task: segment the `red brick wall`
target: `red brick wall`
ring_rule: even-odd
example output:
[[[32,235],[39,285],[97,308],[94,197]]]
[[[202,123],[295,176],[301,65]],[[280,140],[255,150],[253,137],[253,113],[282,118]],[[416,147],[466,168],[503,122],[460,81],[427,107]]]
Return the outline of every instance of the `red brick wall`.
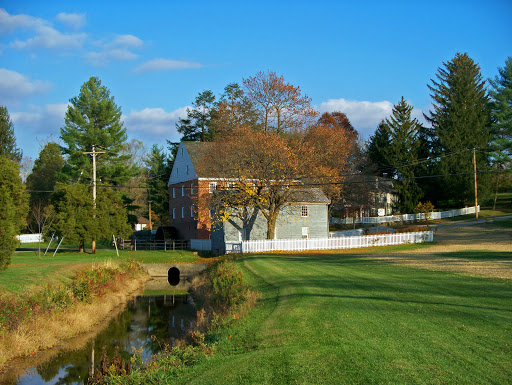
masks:
[[[192,180],[186,182],[174,184],[169,186],[169,207],[170,225],[175,227],[184,239],[208,239],[210,234],[210,223],[209,212],[205,202],[208,195],[208,189],[209,183],[205,181]],[[191,205],[193,208],[193,216],[191,216]],[[174,210],[174,219],[173,216],[173,208]],[[193,188],[190,187],[193,183]]]

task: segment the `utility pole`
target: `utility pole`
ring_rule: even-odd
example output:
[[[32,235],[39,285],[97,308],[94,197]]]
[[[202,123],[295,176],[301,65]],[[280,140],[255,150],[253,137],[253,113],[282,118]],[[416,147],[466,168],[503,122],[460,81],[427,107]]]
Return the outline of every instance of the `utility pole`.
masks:
[[[477,149],[473,148],[473,154],[474,174],[474,179],[475,199],[475,210],[476,220],[478,220],[479,219],[478,204],[477,183],[477,173],[476,154],[476,150]]]
[[[152,230],[152,224],[151,209],[151,201],[149,201],[149,229]]]
[[[106,152],[104,151],[95,151],[95,145],[92,145],[92,152],[83,152],[83,154],[88,154],[92,155],[93,174],[92,178],[93,182],[93,218],[97,217],[96,216],[96,156],[99,154],[103,154]],[[95,254],[96,248],[96,242],[95,237],[92,241],[92,253]]]

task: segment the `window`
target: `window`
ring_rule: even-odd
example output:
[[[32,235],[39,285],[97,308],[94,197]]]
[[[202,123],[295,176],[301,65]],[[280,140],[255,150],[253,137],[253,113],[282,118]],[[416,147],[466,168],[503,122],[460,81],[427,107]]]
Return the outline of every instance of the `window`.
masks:
[[[177,166],[176,171],[176,176],[179,176],[179,169]]]
[[[176,190],[173,186],[172,191],[172,197],[175,198],[176,198]]]
[[[182,196],[185,196],[185,187],[186,186],[182,185]]]
[[[185,149],[181,148],[181,155],[183,158],[184,154],[184,150]]]
[[[309,227],[302,227],[302,238],[304,239],[308,239],[309,237]]]
[[[185,209],[184,211],[185,207],[182,207],[181,212],[181,217],[184,218],[185,216]]]
[[[308,217],[308,206],[304,205],[302,205],[301,208],[301,217]]]
[[[230,190],[234,190],[235,188],[235,182],[228,182],[227,185],[227,189]]]
[[[213,193],[213,191],[215,191],[217,187],[217,183],[215,182],[210,182],[209,185],[209,193]]]
[[[192,205],[190,208],[190,217],[193,218],[194,216],[194,209]]]
[[[186,175],[189,175],[189,165],[186,165]]]
[[[191,183],[190,188],[190,195],[194,195],[194,185],[195,184]]]
[[[172,219],[175,219],[176,217],[176,210],[174,207],[172,210]]]

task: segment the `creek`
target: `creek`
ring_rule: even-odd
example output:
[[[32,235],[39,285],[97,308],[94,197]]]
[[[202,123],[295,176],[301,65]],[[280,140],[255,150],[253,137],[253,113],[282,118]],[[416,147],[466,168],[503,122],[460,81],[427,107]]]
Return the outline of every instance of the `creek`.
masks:
[[[114,315],[106,327],[93,336],[89,336],[84,340],[83,336],[68,342],[64,346],[39,353],[32,357],[16,360],[0,377],[0,383],[21,385],[34,384],[81,384],[87,381],[91,367],[98,368],[101,364],[101,359],[104,349],[111,360],[117,348],[122,359],[128,362],[135,351],[145,363],[153,354],[157,354],[162,348],[162,344],[181,337],[189,330],[193,328],[196,320],[196,308],[190,296],[186,291],[173,289],[166,279],[153,279],[147,283],[144,293],[130,299],[123,310]]]

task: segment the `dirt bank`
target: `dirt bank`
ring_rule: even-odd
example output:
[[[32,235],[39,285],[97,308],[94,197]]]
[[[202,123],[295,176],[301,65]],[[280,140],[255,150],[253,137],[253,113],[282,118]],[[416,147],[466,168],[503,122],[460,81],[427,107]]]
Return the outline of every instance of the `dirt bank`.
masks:
[[[42,316],[21,325],[15,331],[0,333],[0,374],[14,357],[35,356],[41,351],[61,345],[71,338],[93,331],[100,324],[108,321],[116,310],[121,309],[130,297],[139,290],[149,277],[144,275],[137,278],[126,278],[121,281],[116,282],[116,286],[109,292],[100,297],[93,298],[91,303],[79,303],[62,311],[54,312],[49,315]]]

